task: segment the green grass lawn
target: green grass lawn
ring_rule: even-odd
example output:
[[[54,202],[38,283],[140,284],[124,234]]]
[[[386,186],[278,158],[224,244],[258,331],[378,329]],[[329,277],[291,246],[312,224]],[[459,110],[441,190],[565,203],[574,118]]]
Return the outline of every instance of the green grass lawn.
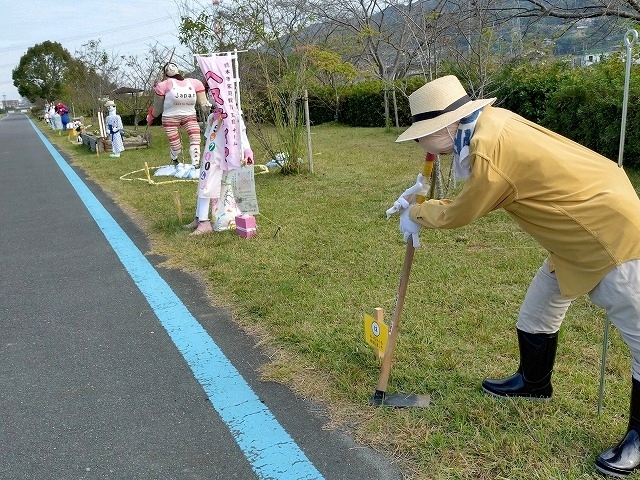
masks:
[[[286,383],[300,395],[327,405],[332,427],[342,428],[398,463],[408,479],[598,479],[592,463],[598,454],[618,442],[626,429],[631,379],[629,354],[616,329],[611,327],[602,415],[597,412],[604,313],[583,297],[573,302],[561,331],[553,382],[555,398],[548,403],[496,399],[483,394],[479,386],[483,378],[512,375],[519,362],[514,321],[528,285],[546,253],[503,212],[495,212],[462,229],[420,232],[422,247],[415,252],[389,384],[388,392],[428,393],[432,400],[429,408],[392,410],[367,405],[381,372],[377,356],[364,340],[363,318],[377,307],[385,308],[387,321],[392,316],[405,250],[396,216],[387,221],[385,212],[403,190],[414,184],[425,156],[414,142],[395,144],[397,132],[374,128],[352,128],[330,125],[312,127],[313,173],[284,176],[276,170],[256,175],[258,235],[246,240],[229,231],[191,238],[180,226],[173,193],[180,195],[184,223],[191,221],[195,209],[196,183],[189,180],[148,185],[143,171],[120,178],[137,170],[168,164],[168,145],[161,127],[151,127],[152,148],[125,151],[120,159],[97,155],[40,125],[45,133],[122,206],[150,236],[151,253],[165,257],[167,266],[197,273],[206,282],[212,304],[229,308],[239,323],[269,352],[273,361],[262,370],[264,380]],[[257,164],[269,161],[256,141],[252,143]],[[155,176],[157,182],[172,179]]]

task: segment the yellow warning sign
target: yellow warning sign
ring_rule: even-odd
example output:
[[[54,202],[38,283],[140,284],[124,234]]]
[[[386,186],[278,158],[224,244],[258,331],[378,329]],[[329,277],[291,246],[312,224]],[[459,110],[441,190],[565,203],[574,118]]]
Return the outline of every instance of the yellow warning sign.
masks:
[[[365,314],[364,319],[365,341],[375,349],[377,350],[379,358],[383,358],[386,347],[388,336],[388,327],[384,322],[381,317],[377,318]]]

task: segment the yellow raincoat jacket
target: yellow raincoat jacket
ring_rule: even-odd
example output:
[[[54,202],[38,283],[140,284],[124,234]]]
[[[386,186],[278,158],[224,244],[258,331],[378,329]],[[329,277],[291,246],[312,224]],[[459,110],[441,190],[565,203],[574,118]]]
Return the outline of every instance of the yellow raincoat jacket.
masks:
[[[470,146],[469,160],[473,171],[455,200],[429,200],[411,208],[410,218],[425,228],[454,228],[466,225],[489,212],[502,208],[549,253],[549,265],[556,273],[562,295],[568,299],[591,291],[613,267],[627,261],[640,258],[640,201],[624,170],[612,161],[583,146],[504,109],[486,106],[477,122]]]

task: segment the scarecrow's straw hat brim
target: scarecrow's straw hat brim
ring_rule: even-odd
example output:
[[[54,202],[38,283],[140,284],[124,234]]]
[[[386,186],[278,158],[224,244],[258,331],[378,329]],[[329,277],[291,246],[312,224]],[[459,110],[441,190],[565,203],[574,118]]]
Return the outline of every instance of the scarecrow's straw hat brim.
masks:
[[[400,142],[417,139],[434,133],[482,108],[495,102],[496,98],[472,100],[468,96],[464,88],[455,76],[449,75],[435,80],[424,85],[409,96],[409,101],[413,118],[413,124],[397,138],[396,142]]]

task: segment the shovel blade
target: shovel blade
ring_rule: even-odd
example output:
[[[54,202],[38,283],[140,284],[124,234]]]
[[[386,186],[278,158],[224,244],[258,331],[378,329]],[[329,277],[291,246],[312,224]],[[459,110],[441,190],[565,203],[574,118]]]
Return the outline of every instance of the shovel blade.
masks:
[[[397,408],[425,408],[429,406],[430,400],[430,396],[426,394],[421,395],[415,394],[407,394],[403,393],[389,394],[377,390],[370,399],[370,405],[377,406],[383,406]]]

